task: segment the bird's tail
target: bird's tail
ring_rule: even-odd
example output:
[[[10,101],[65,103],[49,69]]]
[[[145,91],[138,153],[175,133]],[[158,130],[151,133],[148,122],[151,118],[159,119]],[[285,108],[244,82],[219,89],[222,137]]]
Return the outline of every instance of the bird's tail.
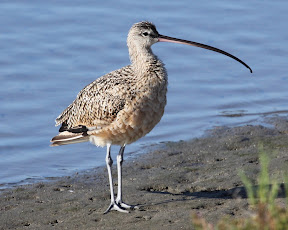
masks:
[[[71,144],[84,142],[89,141],[89,135],[86,134],[88,133],[74,133],[67,131],[63,131],[65,132],[61,132],[56,136],[51,139],[52,144],[50,145],[53,146],[57,146]]]

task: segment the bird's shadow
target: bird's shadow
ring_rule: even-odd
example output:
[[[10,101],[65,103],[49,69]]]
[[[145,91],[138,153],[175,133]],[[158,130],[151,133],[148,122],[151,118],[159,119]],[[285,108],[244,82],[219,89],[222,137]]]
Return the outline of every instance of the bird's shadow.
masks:
[[[151,203],[141,204],[137,205],[140,207],[151,206],[159,205],[167,203],[176,202],[184,202],[188,200],[198,199],[202,198],[207,199],[221,199],[225,200],[232,199],[246,199],[248,198],[247,191],[245,187],[241,186],[226,190],[225,189],[221,190],[206,191],[192,192],[186,192],[177,194],[165,191],[146,191],[149,193],[168,195],[174,196],[173,197],[173,198]],[[278,193],[276,197],[277,198],[286,198],[287,196],[285,189],[284,183],[282,183],[277,186],[279,186]],[[253,186],[253,189],[255,198],[259,198],[257,196],[257,192],[259,188],[259,186]],[[271,191],[272,187],[272,185],[266,185],[270,187],[268,191]]]

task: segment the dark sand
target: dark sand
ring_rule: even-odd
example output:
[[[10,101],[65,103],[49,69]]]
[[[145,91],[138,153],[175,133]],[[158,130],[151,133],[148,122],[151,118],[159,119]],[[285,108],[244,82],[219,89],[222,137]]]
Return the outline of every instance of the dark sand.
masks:
[[[220,127],[209,132],[205,137],[185,142],[167,143],[167,148],[143,155],[138,158],[124,163],[123,181],[124,201],[133,204],[140,204],[140,210],[133,210],[128,214],[113,211],[108,214],[103,215],[110,202],[110,196],[106,168],[102,167],[89,173],[82,173],[69,177],[60,178],[52,182],[21,186],[17,188],[4,191],[0,195],[0,229],[125,229],[192,229],[191,212],[196,212],[212,223],[216,223],[218,219],[226,215],[236,217],[244,217],[251,214],[247,201],[246,194],[239,176],[240,169],[244,171],[250,178],[255,179],[259,170],[258,150],[261,142],[271,159],[270,174],[276,178],[281,178],[281,173],[288,165],[288,122],[283,118],[275,118],[273,122],[274,127],[268,128],[261,126],[247,126],[231,128]],[[284,203],[283,195],[279,195],[277,202]]]

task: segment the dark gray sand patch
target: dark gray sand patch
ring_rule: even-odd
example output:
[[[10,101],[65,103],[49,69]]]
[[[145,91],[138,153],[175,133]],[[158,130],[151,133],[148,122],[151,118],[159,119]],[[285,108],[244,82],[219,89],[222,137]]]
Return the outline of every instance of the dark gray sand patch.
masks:
[[[208,136],[185,142],[167,143],[167,148],[163,150],[158,150],[124,163],[123,177],[124,201],[133,204],[139,204],[140,208],[128,214],[113,212],[103,215],[110,202],[110,196],[108,182],[105,167],[88,174],[80,174],[69,177],[64,177],[54,182],[20,186],[15,189],[7,190],[0,194],[0,229],[156,229],[192,229],[191,218],[191,213],[195,211],[212,223],[216,223],[218,219],[226,215],[237,217],[246,216],[250,214],[245,191],[238,172],[243,169],[250,179],[255,179],[259,170],[258,152],[260,143],[270,155],[271,160],[270,173],[276,178],[281,178],[281,173],[288,165],[288,151],[287,120],[278,118],[273,121],[276,128],[269,128],[261,126],[247,126],[231,128],[220,127],[210,131]],[[283,203],[284,199],[282,194],[276,202]]]

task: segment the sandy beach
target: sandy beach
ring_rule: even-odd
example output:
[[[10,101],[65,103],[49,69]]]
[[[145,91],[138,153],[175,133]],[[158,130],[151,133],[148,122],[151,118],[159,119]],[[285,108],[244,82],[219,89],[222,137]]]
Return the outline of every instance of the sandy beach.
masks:
[[[193,229],[191,216],[193,212],[205,217],[210,223],[216,223],[218,219],[224,216],[243,217],[251,214],[243,184],[238,174],[242,169],[249,178],[255,179],[259,170],[259,162],[258,157],[259,145],[263,145],[264,149],[270,156],[270,173],[273,178],[278,178],[281,184],[281,173],[287,168],[288,160],[288,121],[283,118],[272,118],[269,126],[265,127],[260,125],[254,126],[250,125],[232,128],[224,127],[219,127],[209,131],[204,137],[188,141],[172,142],[166,143],[165,147],[129,161],[124,162],[123,177],[124,202],[131,204],[138,204],[140,208],[127,214],[113,211],[103,216],[103,213],[109,205],[110,197],[106,167],[100,167],[85,173],[79,173],[73,176],[58,178],[48,182],[21,186],[1,192],[0,197],[0,229],[106,229],[174,229]],[[284,198],[279,196],[277,202],[284,203]],[[116,177],[116,169],[112,172]]]

